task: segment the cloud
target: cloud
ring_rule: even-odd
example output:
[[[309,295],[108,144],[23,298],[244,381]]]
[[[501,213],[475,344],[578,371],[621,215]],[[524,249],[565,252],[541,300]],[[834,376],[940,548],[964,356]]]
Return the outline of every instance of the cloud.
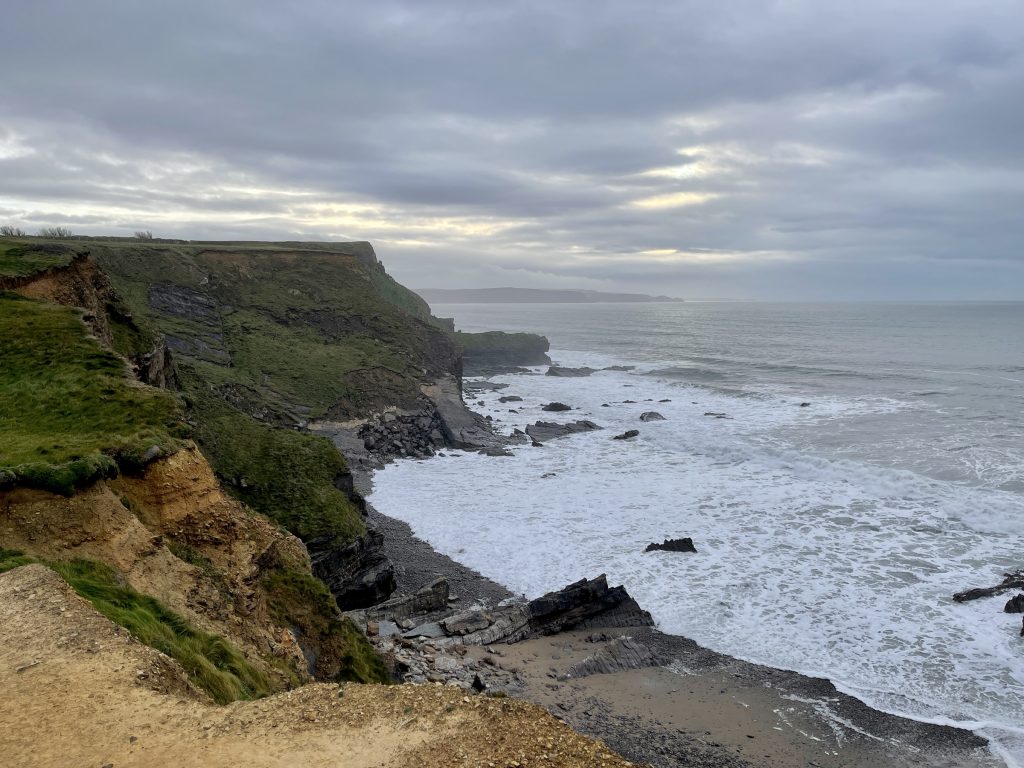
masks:
[[[1024,18],[1011,0],[835,4],[735,0],[719,3],[513,0],[507,3],[386,1],[373,4],[311,0],[291,5],[235,0],[186,0],[172,5],[53,1],[7,8],[5,44],[0,51],[0,208],[6,221],[28,229],[59,222],[88,233],[126,233],[140,228],[175,237],[370,238],[397,278],[414,285],[575,285],[666,293],[764,298],[983,297],[1024,298],[1024,157],[1019,140],[1024,133]]]

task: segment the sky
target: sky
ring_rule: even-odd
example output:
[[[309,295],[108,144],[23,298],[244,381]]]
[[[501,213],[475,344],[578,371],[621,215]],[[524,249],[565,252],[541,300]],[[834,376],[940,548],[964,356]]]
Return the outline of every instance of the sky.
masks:
[[[802,0],[460,2],[185,0],[170,2],[16,0],[5,4],[0,70],[0,221],[34,232],[44,226],[65,226],[77,233],[129,235],[137,230],[186,239],[370,240],[391,274],[409,287],[546,287],[636,291],[692,298],[781,299],[1024,299],[1024,7],[1019,0]]]

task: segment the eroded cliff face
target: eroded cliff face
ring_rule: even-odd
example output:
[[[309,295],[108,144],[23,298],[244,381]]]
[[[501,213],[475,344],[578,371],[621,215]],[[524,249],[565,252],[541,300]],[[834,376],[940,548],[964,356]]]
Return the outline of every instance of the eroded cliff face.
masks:
[[[207,461],[197,449],[190,448],[151,463],[141,475],[102,481],[68,498],[36,490],[20,488],[0,493],[0,543],[48,562],[83,558],[107,563],[122,573],[134,589],[154,597],[204,631],[226,637],[242,648],[249,660],[284,685],[315,678],[334,679],[344,672],[342,658],[349,649],[332,647],[331,638],[322,637],[311,621],[282,622],[279,601],[292,599],[275,593],[273,584],[276,579],[308,577],[312,565],[302,543],[223,492]],[[297,617],[309,612],[306,606],[290,606]],[[320,621],[342,620],[329,614]]]
[[[198,628],[236,642],[250,660],[285,686],[310,678],[386,680],[386,670],[355,626],[342,617],[324,584],[313,576],[311,560],[302,542],[228,493],[204,456],[191,442],[179,440],[165,449],[145,452],[141,460],[84,480],[70,497],[8,482],[0,496],[0,548],[18,550],[46,562],[86,559],[114,567],[133,589],[153,597]],[[167,389],[180,387],[177,367],[159,329],[128,305],[89,252],[92,244],[46,245],[45,256],[55,266],[5,279],[3,286],[45,307],[57,304],[78,307],[94,341],[78,341],[79,345],[98,344],[128,359],[137,380]],[[360,503],[341,457],[321,439],[311,453],[300,434],[259,424],[258,428],[270,446],[263,461],[281,470],[277,455],[303,454],[328,487],[287,486],[292,496],[310,495],[334,512],[337,525],[331,536],[347,535],[342,544],[361,534]],[[20,362],[45,367],[50,356],[62,354],[59,334],[41,343],[54,346],[45,355]],[[282,481],[296,478],[285,466],[282,476],[266,478],[267,494],[281,496]],[[86,428],[101,431],[111,425],[90,424],[89,402],[74,404]],[[97,448],[115,448],[128,433],[116,432]],[[224,398],[224,411],[244,421],[250,418]],[[88,361],[73,373],[88,382],[92,370]],[[64,442],[64,434],[39,435],[47,444]],[[81,334],[72,315],[65,322],[72,337]],[[117,357],[102,373],[118,379]],[[101,398],[101,385],[81,390]],[[200,429],[194,420],[191,425],[178,424],[182,432]],[[137,383],[123,380],[117,384],[136,392]],[[24,247],[31,262],[37,245]],[[131,418],[116,427],[131,430]],[[315,506],[305,510],[315,520]],[[241,449],[256,448],[250,440]]]

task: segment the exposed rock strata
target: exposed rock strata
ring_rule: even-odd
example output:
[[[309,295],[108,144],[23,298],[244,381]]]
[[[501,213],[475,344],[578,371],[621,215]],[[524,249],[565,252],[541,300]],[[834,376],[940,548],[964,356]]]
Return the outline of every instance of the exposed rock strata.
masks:
[[[383,552],[383,535],[376,531],[370,530],[343,548],[332,547],[330,542],[313,539],[306,542],[314,574],[329,587],[342,611],[368,607],[385,600],[394,592],[396,585],[393,565]]]

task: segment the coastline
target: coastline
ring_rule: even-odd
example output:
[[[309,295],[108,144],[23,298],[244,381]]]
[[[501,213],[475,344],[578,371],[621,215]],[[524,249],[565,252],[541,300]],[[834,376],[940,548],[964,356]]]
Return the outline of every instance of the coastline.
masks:
[[[654,652],[657,664],[565,679],[570,667],[595,654],[594,630],[577,630],[490,648],[470,647],[465,658],[475,662],[486,660],[517,682],[508,694],[540,704],[584,734],[599,738],[629,760],[656,766],[692,765],[719,768],[746,766],[816,766],[826,768],[845,766],[963,766],[967,768],[996,768],[1005,764],[991,752],[985,738],[964,729],[922,722],[874,710],[856,698],[839,692],[830,681],[749,663],[704,648],[685,637],[664,634],[655,628],[632,628],[601,630],[597,639],[605,644],[629,636]],[[452,610],[463,610],[474,604],[493,605],[514,593],[438,551],[414,535],[407,523],[384,515],[368,504],[368,524],[385,532],[385,554],[394,562],[398,586],[395,596],[410,594],[439,575],[449,579]],[[356,487],[367,496],[372,489],[372,469],[355,470]]]

